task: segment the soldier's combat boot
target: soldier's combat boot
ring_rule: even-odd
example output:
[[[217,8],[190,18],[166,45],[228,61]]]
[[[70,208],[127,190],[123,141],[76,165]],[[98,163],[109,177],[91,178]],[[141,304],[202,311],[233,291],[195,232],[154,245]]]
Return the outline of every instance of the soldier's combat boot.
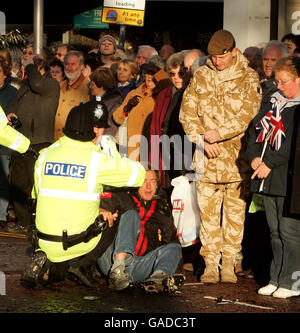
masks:
[[[206,283],[214,283],[212,284],[218,283],[220,279],[219,274],[219,267],[218,263],[212,263],[206,262],[206,265],[205,270],[203,274],[200,279],[201,282]]]
[[[235,274],[235,260],[232,258],[223,257],[222,259],[221,274],[221,282],[234,283],[238,282],[237,281],[237,277]]]

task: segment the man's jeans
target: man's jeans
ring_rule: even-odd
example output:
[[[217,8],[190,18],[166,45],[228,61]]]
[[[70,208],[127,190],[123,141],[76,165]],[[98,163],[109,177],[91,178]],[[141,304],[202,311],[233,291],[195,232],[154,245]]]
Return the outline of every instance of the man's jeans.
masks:
[[[264,195],[263,200],[265,208],[267,221],[270,229],[273,258],[270,269],[270,283],[276,286],[283,288],[292,289],[294,283],[296,282],[294,274],[300,274],[300,262],[299,258],[300,250],[300,222],[299,220],[282,216],[285,197],[271,196]]]
[[[102,272],[107,276],[113,263],[113,258],[114,254],[125,252],[127,253],[125,261],[125,270],[129,275],[131,282],[141,282],[145,280],[155,271],[160,270],[169,275],[174,274],[182,256],[182,251],[179,243],[171,243],[163,245],[150,252],[143,256],[135,256],[135,250],[138,237],[140,230],[140,218],[137,212],[132,210],[126,212],[121,216],[117,234],[114,242],[110,245],[106,251],[98,260],[98,264]]]

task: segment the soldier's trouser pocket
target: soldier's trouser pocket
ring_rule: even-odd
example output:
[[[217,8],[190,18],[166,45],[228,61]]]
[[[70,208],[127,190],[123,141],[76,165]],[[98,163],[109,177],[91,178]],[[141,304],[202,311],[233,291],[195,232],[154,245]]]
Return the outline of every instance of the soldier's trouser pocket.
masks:
[[[198,202],[200,209],[201,217],[200,238],[202,246],[200,254],[208,260],[210,258],[214,261],[221,257],[221,253],[225,256],[235,257],[241,249],[241,244],[243,236],[245,214],[246,202],[241,194],[242,187],[240,182],[221,184],[214,184],[197,182],[197,188]]]

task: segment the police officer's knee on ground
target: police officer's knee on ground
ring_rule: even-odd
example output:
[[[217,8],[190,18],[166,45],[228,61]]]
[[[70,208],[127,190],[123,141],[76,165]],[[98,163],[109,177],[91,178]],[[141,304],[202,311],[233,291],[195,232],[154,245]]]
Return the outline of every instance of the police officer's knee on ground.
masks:
[[[102,103],[89,102],[73,108],[69,113],[64,130],[65,135],[49,147],[41,151],[35,166],[35,181],[32,196],[37,199],[36,214],[36,227],[37,247],[31,260],[24,270],[21,280],[22,285],[26,287],[34,287],[39,281],[51,279],[51,272],[57,271],[62,278],[68,273],[74,275],[87,286],[96,286],[97,282],[92,275],[92,268],[94,264],[94,259],[91,255],[89,260],[85,260],[85,266],[80,263],[99,245],[103,228],[103,224],[99,218],[100,195],[103,191],[103,185],[108,185],[116,187],[131,186],[136,187],[142,185],[145,175],[145,170],[141,164],[124,158],[120,158],[112,141],[106,138],[105,143],[107,150],[99,148],[95,143],[97,138],[95,133],[102,132],[98,130],[107,126],[107,110]],[[110,217],[106,213],[106,218]]]

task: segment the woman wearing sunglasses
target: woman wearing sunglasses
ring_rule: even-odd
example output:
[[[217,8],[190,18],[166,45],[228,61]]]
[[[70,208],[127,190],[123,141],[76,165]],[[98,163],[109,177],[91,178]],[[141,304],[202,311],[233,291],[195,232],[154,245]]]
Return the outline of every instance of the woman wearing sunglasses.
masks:
[[[33,59],[34,52],[33,50],[33,46],[32,44],[28,44],[24,50],[23,51],[23,66],[25,66],[30,63],[33,63],[32,59]]]
[[[184,151],[183,151],[185,136],[181,123],[179,121],[179,112],[183,93],[190,80],[190,75],[183,66],[184,58],[186,54],[186,50],[181,52],[175,53],[168,58],[166,65],[166,70],[169,75],[172,85],[166,88],[157,96],[152,117],[150,132],[151,136],[151,154],[150,159],[152,164],[159,168],[161,172],[161,184],[170,194],[172,189],[171,182],[172,179],[185,173],[184,158]],[[171,147],[170,154],[162,153],[161,146],[158,139],[163,135],[171,139],[176,137],[175,144]],[[159,156],[159,161],[156,160],[156,156]]]
[[[34,57],[33,45],[31,44],[27,44],[27,45],[23,51],[22,64],[22,80],[24,77],[24,70],[26,66],[26,65],[34,63],[33,62],[33,55]]]

